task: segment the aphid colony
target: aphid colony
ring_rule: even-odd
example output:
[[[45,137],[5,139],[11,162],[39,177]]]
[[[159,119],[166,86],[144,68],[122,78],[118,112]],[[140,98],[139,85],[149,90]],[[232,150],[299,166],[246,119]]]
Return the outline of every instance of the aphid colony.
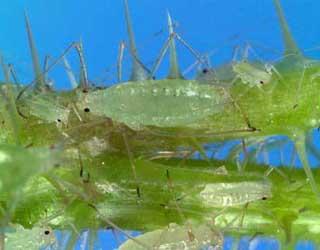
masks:
[[[278,0],[274,1],[280,21],[286,48],[283,59],[274,64],[250,61],[247,55],[250,48],[245,48],[243,58],[238,59],[236,53],[231,63],[217,68],[208,68],[198,53],[174,31],[170,15],[168,14],[169,36],[151,70],[147,70],[138,57],[129,13],[128,2],[124,1],[132,62],[132,73],[129,81],[120,83],[108,88],[90,86],[81,43],[73,43],[62,55],[42,72],[28,18],[26,24],[36,79],[29,85],[12,84],[15,78],[12,70],[2,61],[6,81],[1,85],[0,116],[1,120],[0,177],[1,246],[13,244],[12,230],[23,235],[38,232],[40,228],[51,228],[43,232],[47,243],[56,249],[72,249],[82,230],[91,229],[89,247],[93,250],[97,229],[107,227],[120,231],[130,238],[120,249],[199,249],[206,246],[222,248],[224,232],[239,235],[273,234],[289,247],[293,247],[295,239],[306,237],[316,241],[320,191],[306,156],[306,141],[310,140],[309,131],[319,124],[318,90],[320,62],[303,57],[290,34]],[[307,178],[300,170],[277,169],[252,165],[236,167],[231,161],[191,160],[187,157],[197,150],[205,157],[206,153],[201,145],[231,139],[247,140],[253,145],[265,137],[279,134],[288,136],[295,144]],[[180,42],[195,55],[203,67],[194,80],[185,79],[179,69],[175,41]],[[62,59],[74,89],[67,91],[55,91],[45,76]],[[74,47],[78,53],[81,67],[79,81],[73,74],[65,57],[66,53]],[[157,80],[152,79],[168,50],[170,54],[170,71],[167,79]],[[53,239],[51,229],[69,229],[72,235],[66,246]],[[122,59],[124,47],[122,43],[118,63],[118,80],[122,79]],[[145,235],[135,238],[127,234],[124,229],[144,231]],[[29,242],[35,250],[42,242]],[[181,148],[188,152],[182,157],[176,157],[184,152]]]

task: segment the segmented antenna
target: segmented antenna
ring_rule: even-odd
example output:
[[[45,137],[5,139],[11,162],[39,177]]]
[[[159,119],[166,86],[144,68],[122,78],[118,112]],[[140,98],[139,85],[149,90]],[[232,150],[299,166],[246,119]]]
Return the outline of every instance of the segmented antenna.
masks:
[[[167,78],[172,79],[183,79],[183,77],[179,68],[176,49],[174,33],[173,25],[171,17],[169,11],[167,11],[167,15],[168,25],[170,40],[169,46],[170,60],[170,65],[169,74]]]
[[[281,30],[283,37],[283,39],[285,44],[285,48],[284,55],[286,56],[295,54],[296,55],[301,55],[301,52],[296,43],[291,33],[284,14],[279,0],[273,0],[280,23]]]
[[[36,90],[41,92],[48,88],[46,88],[46,86],[44,77],[42,73],[38,55],[35,44],[31,29],[30,22],[26,10],[25,13],[25,20],[28,38],[30,50],[32,58],[33,65],[35,78],[36,78],[35,84],[35,88]]]
[[[130,17],[129,10],[128,1],[124,0],[125,12],[125,16],[127,27],[128,34],[129,38],[130,48],[130,52],[132,59],[132,70],[130,78],[130,81],[140,81],[148,79],[148,73],[146,69],[140,61],[138,55],[137,49],[135,43],[134,34]]]

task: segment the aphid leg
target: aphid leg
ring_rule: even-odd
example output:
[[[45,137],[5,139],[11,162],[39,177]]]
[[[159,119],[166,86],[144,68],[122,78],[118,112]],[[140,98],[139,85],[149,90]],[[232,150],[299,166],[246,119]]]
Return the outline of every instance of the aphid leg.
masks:
[[[119,45],[119,48],[117,62],[117,79],[119,83],[122,82],[122,66],[124,53],[125,45],[124,41],[121,41]]]
[[[305,134],[302,133],[293,138],[295,145],[296,150],[298,154],[303,167],[306,174],[308,180],[311,186],[311,188],[315,195],[320,199],[320,194],[319,189],[314,178],[311,168],[308,161],[306,149],[306,138]]]
[[[246,124],[249,130],[251,130],[253,132],[257,130],[257,128],[253,127],[251,124],[247,115],[241,108],[233,97],[228,91],[223,88],[223,89],[227,95],[229,95],[230,98],[234,107],[239,111],[244,120],[244,121]]]
[[[241,172],[244,172],[245,169],[249,159],[249,154],[247,148],[246,143],[244,138],[242,138],[241,141],[242,149],[244,157],[244,159],[241,165]]]
[[[1,65],[3,73],[5,80],[6,83],[9,83],[10,81],[10,71],[7,64],[5,64],[3,58],[1,54],[0,57]]]
[[[19,82],[16,72],[14,68],[13,64],[8,64],[8,69],[9,67],[10,74],[15,84],[18,84]]]
[[[205,161],[207,161],[208,165],[211,166],[212,166],[212,165],[209,158],[208,157],[206,152],[203,148],[195,138],[191,138],[192,142],[192,143],[197,151],[199,151],[200,155],[202,156]]]
[[[167,181],[169,190],[170,190],[173,195],[173,200],[178,213],[182,221],[186,221],[186,218],[183,213],[177,201],[178,200],[175,194],[173,181],[172,180],[169,171],[169,169],[167,169],[166,172]],[[189,222],[185,222],[187,223],[188,230],[187,234],[190,241],[194,241],[195,239],[195,237],[192,231],[192,228],[190,223]]]
[[[76,89],[78,87],[78,83],[73,72],[71,67],[66,57],[67,56],[63,56],[63,61],[64,67],[65,69],[70,82],[73,89]]]
[[[3,88],[0,87],[0,96],[4,99],[6,103],[6,106],[5,111],[6,109],[5,115],[8,120],[14,135],[14,138],[17,145],[21,145],[20,136],[20,125],[19,116],[17,108],[15,104],[14,96],[11,83],[10,85],[9,83],[7,86],[6,92]]]
[[[157,58],[155,63],[151,70],[150,78],[153,78],[155,73],[156,72],[166,53],[169,48],[170,56],[170,71],[168,75],[169,80],[170,79],[182,79],[183,77],[181,73],[179,68],[176,49],[175,42],[176,33],[174,32],[172,20],[170,15],[168,11],[167,13],[168,25],[169,32],[169,36],[166,41],[159,54],[158,58]]]
[[[138,198],[142,197],[141,196],[141,192],[139,183],[136,171],[136,168],[134,162],[133,156],[129,146],[128,140],[125,132],[123,131],[122,135],[124,143],[125,143],[125,148],[126,146],[127,153],[130,163],[133,174],[134,179],[136,184],[136,190]]]
[[[249,205],[249,202],[247,202],[243,207],[239,221],[239,228],[242,228],[243,226],[243,225],[245,214]]]
[[[280,169],[277,167],[275,167],[271,165],[269,165],[268,169],[265,171],[264,176],[265,177],[269,177],[273,172],[274,174],[274,172],[280,176],[289,184],[291,183],[290,177],[286,174]]]
[[[80,67],[81,71],[80,76],[80,86],[83,90],[87,90],[89,89],[89,85],[87,69],[86,64],[84,59],[83,46],[82,41],[79,41],[81,42],[75,44],[75,47],[77,52],[79,56],[80,62]]]
[[[135,243],[139,245],[144,249],[150,250],[151,249],[150,246],[149,246],[144,243],[133,237],[124,230],[123,230],[108,218],[102,214],[96,206],[92,204],[88,204],[88,206],[92,208],[96,211],[99,218],[111,227],[125,235],[128,239],[130,239],[135,242]]]

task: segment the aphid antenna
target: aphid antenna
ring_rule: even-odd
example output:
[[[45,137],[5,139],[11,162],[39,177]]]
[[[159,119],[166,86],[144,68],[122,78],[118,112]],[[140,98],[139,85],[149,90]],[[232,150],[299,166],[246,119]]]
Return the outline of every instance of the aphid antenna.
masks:
[[[134,163],[133,153],[132,152],[129,145],[127,136],[125,131],[122,131],[122,135],[123,139],[126,149],[129,160],[131,167],[133,175],[136,185],[136,190],[138,199],[142,198],[141,197],[141,193],[140,184],[137,175],[136,171],[136,167]]]
[[[31,55],[33,64],[35,79],[36,77],[35,86],[36,91],[43,92],[41,91],[46,91],[44,76],[41,70],[41,66],[40,66],[38,54],[33,36],[29,19],[26,9],[24,13],[25,17],[25,21],[28,38]]]
[[[302,57],[302,54],[295,41],[291,33],[287,22],[280,3],[280,0],[273,0],[276,10],[279,20],[282,34],[284,42],[285,48],[284,54],[285,56],[290,55],[297,55]]]
[[[80,62],[80,82],[79,87],[83,89],[84,90],[88,90],[90,86],[89,84],[87,68],[84,57],[83,46],[82,39],[79,40],[81,41],[75,44],[75,48],[78,54]]]
[[[69,63],[66,56],[63,56],[63,64],[67,74],[68,78],[73,89],[79,88],[78,87],[78,83],[75,76]]]
[[[118,53],[117,64],[117,78],[118,82],[122,82],[122,65],[124,54],[125,46],[125,42],[123,41],[121,41],[119,45]]]
[[[132,24],[129,11],[128,1],[124,0],[125,14],[128,36],[129,36],[130,52],[132,59],[132,70],[130,78],[130,81],[140,81],[147,80],[149,75],[148,72],[145,67],[141,62],[139,58],[135,42],[134,34],[132,26]]]

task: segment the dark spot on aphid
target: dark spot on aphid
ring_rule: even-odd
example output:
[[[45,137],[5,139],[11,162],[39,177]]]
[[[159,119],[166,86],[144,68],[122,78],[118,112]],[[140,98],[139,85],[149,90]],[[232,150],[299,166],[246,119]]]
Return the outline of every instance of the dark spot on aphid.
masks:
[[[202,71],[202,73],[206,74],[210,71],[206,68],[204,68]]]
[[[265,197],[262,197],[262,200],[267,200],[267,197],[263,196]]]
[[[62,120],[58,118],[57,121],[58,122],[60,123],[61,121]]]
[[[138,198],[142,197],[141,196],[140,187],[138,186],[137,185],[136,190]]]
[[[85,88],[81,91],[84,93],[88,93],[88,89]]]
[[[86,113],[90,112],[90,108],[86,107],[85,109],[84,107],[84,112],[86,112]]]
[[[264,82],[265,81],[260,80],[260,84],[262,84],[263,86]]]
[[[45,230],[44,233],[45,235],[49,235],[50,233],[50,231],[49,230]]]

